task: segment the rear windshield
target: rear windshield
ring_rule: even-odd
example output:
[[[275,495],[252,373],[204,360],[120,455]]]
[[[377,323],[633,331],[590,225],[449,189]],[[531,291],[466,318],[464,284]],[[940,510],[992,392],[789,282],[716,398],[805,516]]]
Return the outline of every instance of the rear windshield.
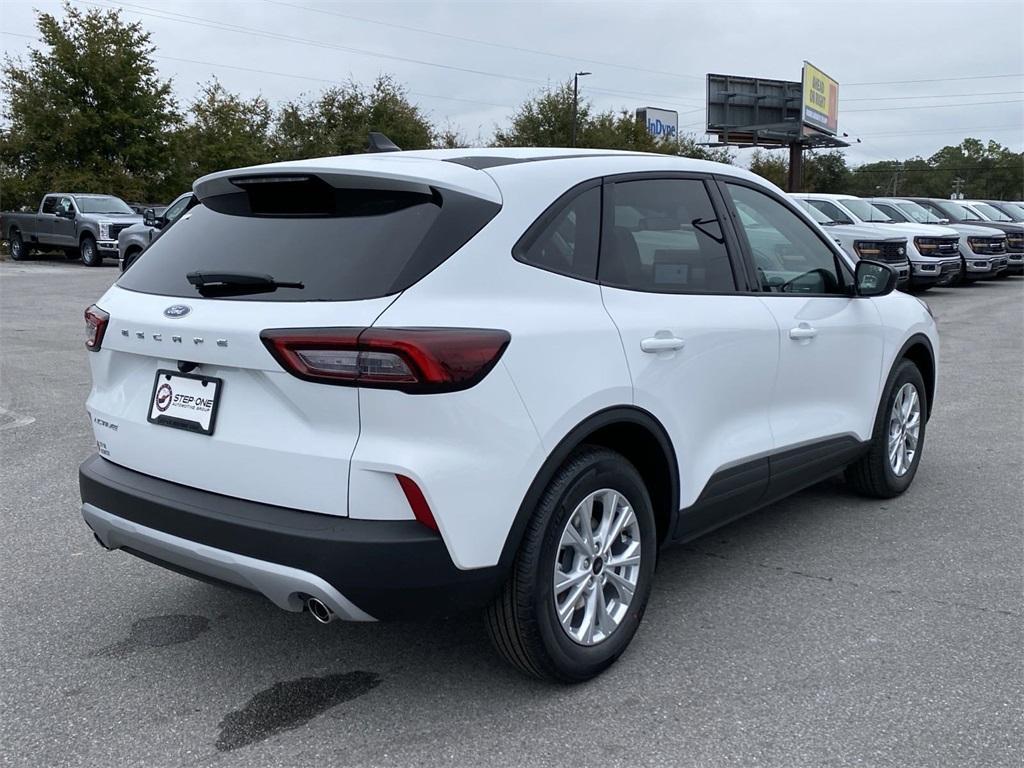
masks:
[[[288,210],[288,215],[237,215],[198,205],[173,222],[116,283],[126,290],[194,299],[201,295],[188,278],[189,273],[267,276],[288,286],[216,296],[221,299],[267,301],[339,301],[377,298],[404,290],[433,270],[479,231],[500,209],[495,203],[447,190],[427,194],[404,191],[340,189],[327,210],[321,208],[310,215]]]

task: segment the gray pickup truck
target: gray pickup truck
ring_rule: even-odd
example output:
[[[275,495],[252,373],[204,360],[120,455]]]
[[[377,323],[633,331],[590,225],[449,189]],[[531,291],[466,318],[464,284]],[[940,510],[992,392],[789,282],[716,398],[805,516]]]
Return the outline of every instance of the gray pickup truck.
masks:
[[[76,193],[49,193],[44,196],[37,213],[3,212],[0,216],[0,233],[9,243],[11,257],[15,260],[27,259],[34,249],[47,250],[63,249],[69,256],[79,255],[86,266],[100,266],[105,256],[116,257],[118,235],[122,229],[142,222],[142,217],[136,213],[121,199],[111,195]]]

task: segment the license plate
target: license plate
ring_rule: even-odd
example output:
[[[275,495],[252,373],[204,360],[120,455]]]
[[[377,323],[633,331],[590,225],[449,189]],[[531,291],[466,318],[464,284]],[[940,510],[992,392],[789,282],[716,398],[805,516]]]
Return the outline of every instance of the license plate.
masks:
[[[218,378],[192,374],[186,374],[158,369],[151,399],[149,422],[209,435],[213,433],[219,394],[223,381]]]

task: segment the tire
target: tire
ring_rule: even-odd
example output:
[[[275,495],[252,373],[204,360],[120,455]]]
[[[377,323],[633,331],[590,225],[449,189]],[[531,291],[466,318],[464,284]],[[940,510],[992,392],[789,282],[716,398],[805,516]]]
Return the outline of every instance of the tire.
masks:
[[[142,252],[142,248],[132,248],[126,252],[122,261],[122,266],[121,271],[124,272],[138,259]]]
[[[911,485],[919,465],[926,434],[927,395],[922,375],[914,363],[903,358],[893,369],[876,417],[870,449],[867,454],[846,469],[845,478],[854,489],[864,495],[877,498],[890,498],[902,494]],[[912,429],[901,425],[895,418],[894,407],[898,398],[906,405],[910,399],[911,389],[916,399],[916,411],[917,436],[913,444],[913,455],[907,461],[907,453],[900,449],[901,444],[910,446]],[[904,439],[895,438],[897,459],[890,460],[891,432],[907,435]]]
[[[29,258],[30,252],[29,248],[24,243],[20,231],[16,229],[12,229],[9,235],[9,250],[12,260],[17,261],[21,261]]]
[[[648,603],[657,553],[657,538],[654,514],[649,494],[638,471],[622,455],[604,448],[583,445],[571,454],[549,483],[531,519],[502,594],[486,609],[485,620],[492,642],[503,657],[522,672],[543,679],[571,683],[593,678],[615,662],[631,642]],[[591,518],[599,524],[594,538],[610,533],[601,526],[607,507],[626,515],[623,536],[616,536],[610,548],[590,549],[588,560],[579,522],[586,519],[582,502],[591,499]],[[598,605],[605,605],[607,619],[590,635],[587,631],[587,617],[599,613]],[[572,573],[578,583],[556,593],[555,572]],[[630,556],[639,543],[639,563],[631,566],[604,565],[605,556],[608,562]],[[565,605],[576,605],[568,612],[567,629],[555,611],[558,598]],[[631,581],[636,586],[630,601],[617,585]],[[610,489],[633,510],[631,516],[607,494]],[[577,535],[575,543],[566,543],[570,526]],[[583,590],[578,600],[571,600],[578,590]],[[577,632],[577,640],[570,637],[569,631]]]
[[[94,238],[90,235],[84,235],[81,241],[80,248],[81,261],[84,265],[90,267],[96,267],[101,265],[103,261],[103,257],[99,252]]]

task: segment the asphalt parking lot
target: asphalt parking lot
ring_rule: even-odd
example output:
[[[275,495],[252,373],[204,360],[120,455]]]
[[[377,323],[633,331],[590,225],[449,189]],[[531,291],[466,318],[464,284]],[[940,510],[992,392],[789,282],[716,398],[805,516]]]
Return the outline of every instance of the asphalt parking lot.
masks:
[[[493,654],[480,621],[467,619],[425,624],[317,625],[309,616],[282,612],[261,598],[204,584],[98,547],[80,517],[76,467],[94,448],[83,405],[89,386],[81,312],[117,277],[115,268],[88,269],[56,260],[0,265],[0,495],[4,543],[0,597],[0,766],[526,766],[539,765],[610,766],[1019,766],[1024,748],[1024,486],[1020,464],[1024,451],[1024,278],[932,291],[926,297],[939,319],[943,345],[940,390],[916,483],[904,497],[882,503],[853,496],[835,481],[823,484],[662,556],[648,614],[628,654],[603,677],[579,687],[550,686],[522,678]]]

